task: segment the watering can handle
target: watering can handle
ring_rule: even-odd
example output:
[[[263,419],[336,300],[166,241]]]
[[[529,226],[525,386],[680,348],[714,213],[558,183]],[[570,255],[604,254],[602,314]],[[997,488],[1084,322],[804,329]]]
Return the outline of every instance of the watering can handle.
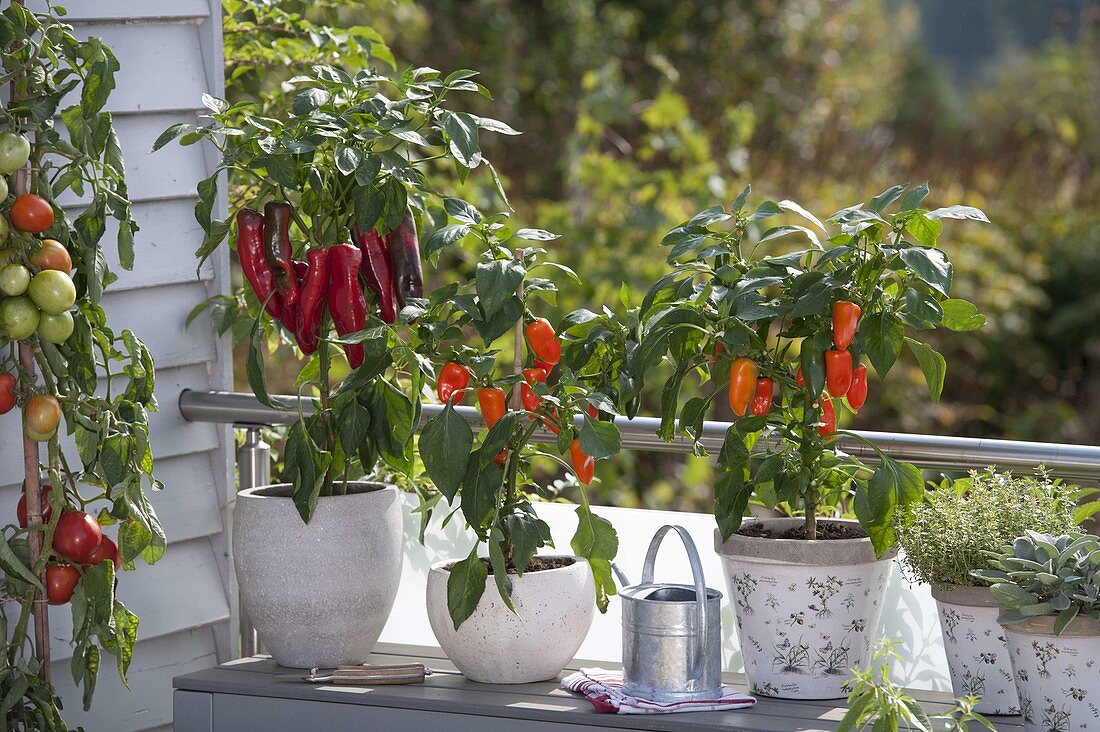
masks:
[[[657,553],[666,534],[671,530],[675,530],[680,537],[687,553],[696,591],[696,608],[698,633],[695,663],[690,675],[693,680],[701,680],[704,670],[707,627],[707,615],[706,604],[707,594],[701,562],[695,543],[686,529],[678,525],[664,525],[654,535],[649,546],[644,563],[641,585],[652,584],[654,579],[654,567]]]

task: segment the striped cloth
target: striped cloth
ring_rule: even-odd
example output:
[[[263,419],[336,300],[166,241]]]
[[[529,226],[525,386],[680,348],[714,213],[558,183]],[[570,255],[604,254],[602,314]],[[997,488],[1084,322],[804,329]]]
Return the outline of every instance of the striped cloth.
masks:
[[[729,710],[752,706],[756,703],[756,699],[725,685],[715,699],[660,703],[625,695],[622,690],[623,676],[622,671],[610,671],[598,668],[586,668],[565,677],[562,681],[562,687],[569,691],[583,694],[598,712],[608,713],[641,714]]]

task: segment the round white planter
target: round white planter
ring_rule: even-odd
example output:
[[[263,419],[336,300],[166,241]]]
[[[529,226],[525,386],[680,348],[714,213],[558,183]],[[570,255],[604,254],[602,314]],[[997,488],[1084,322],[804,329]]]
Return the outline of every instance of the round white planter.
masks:
[[[242,604],[258,633],[259,638],[278,664],[294,668],[333,667],[366,661],[387,619],[396,596],[402,568],[402,509],[397,487],[362,483],[351,485],[349,494],[319,498],[311,523],[304,524],[291,499],[292,486],[286,484],[248,489],[237,494],[233,526],[233,558]]]
[[[467,678],[481,683],[510,684],[530,683],[555,678],[573,658],[587,634],[593,619],[595,600],[595,587],[590,567],[586,561],[577,558],[570,566],[524,573],[522,577],[511,575],[514,613],[505,605],[491,576],[476,610],[456,631],[447,606],[448,561],[433,564],[427,578],[427,607],[430,624],[441,647],[448,657]]]
[[[1100,621],[1081,618],[1073,620],[1060,636],[1053,635],[1054,616],[1045,616],[1004,625],[1026,732],[1077,732],[1081,730],[1100,730]]]
[[[720,531],[715,531],[715,548],[721,557],[729,595],[734,607],[746,672],[754,694],[783,698],[816,699],[840,698],[848,695],[843,688],[853,666],[864,664],[877,629],[893,553],[877,560],[869,539],[818,540],[812,541],[750,537],[736,534],[723,542]],[[802,524],[802,518],[748,519],[744,524],[761,523],[770,528],[781,530]]]
[[[932,588],[932,594],[936,600],[953,690],[955,696],[976,695],[984,700],[975,708],[979,713],[1015,715],[1021,713],[1003,628],[995,621],[1000,611],[989,587],[944,586]]]

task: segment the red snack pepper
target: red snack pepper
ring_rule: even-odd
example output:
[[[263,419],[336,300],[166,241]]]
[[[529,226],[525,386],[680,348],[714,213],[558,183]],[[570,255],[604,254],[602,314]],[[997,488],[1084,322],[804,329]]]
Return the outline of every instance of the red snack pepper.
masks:
[[[546,318],[538,318],[525,325],[525,334],[529,345],[536,359],[548,364],[555,365],[559,362],[561,353],[561,345],[552,326]]]
[[[461,403],[465,395],[465,390],[470,380],[470,371],[464,366],[456,362],[447,362],[440,371],[436,384],[436,391],[440,402],[445,404],[449,402]]]
[[[506,411],[506,396],[502,388],[496,387],[485,387],[478,391],[478,401],[482,414],[483,420],[489,429],[502,418]]]
[[[729,387],[728,394],[730,407],[737,416],[743,416],[747,410],[756,388],[758,371],[758,365],[750,359],[742,357],[735,360],[731,366]]]
[[[423,281],[419,245],[415,222],[411,209],[409,209],[400,225],[387,236],[389,259],[392,266],[393,287],[399,304],[403,307],[409,298],[419,298],[423,296]]]
[[[282,297],[284,307],[291,307],[295,305],[299,297],[297,280],[292,263],[292,249],[289,234],[289,228],[291,216],[291,205],[285,202],[267,202],[264,211],[264,255],[273,275],[275,286]]]
[[[388,324],[396,323],[397,316],[397,304],[391,263],[386,240],[373,228],[363,234],[356,225],[352,228],[353,240],[363,253],[362,272],[366,284],[376,295],[378,299],[381,319]]]
[[[840,350],[846,350],[853,340],[858,327],[858,323],[861,313],[861,308],[855,303],[841,299],[835,303],[832,310],[833,338],[836,348]]]
[[[586,485],[590,483],[594,476],[594,459],[584,454],[580,447],[579,440],[574,439],[570,446],[570,452],[575,474],[579,482]]]
[[[863,406],[866,400],[868,392],[867,369],[866,365],[861,363],[855,366],[850,387],[846,394],[846,398],[849,404],[853,409],[857,410]]]
[[[552,373],[555,364],[550,363],[542,360],[538,358],[534,358],[534,363],[535,367],[544,370],[548,374]]]
[[[845,395],[851,386],[853,375],[853,363],[851,351],[830,349],[825,352],[826,383],[829,394],[834,397],[841,397]]]
[[[283,309],[281,296],[275,291],[274,277],[266,261],[264,254],[264,216],[251,208],[241,208],[237,214],[237,252],[244,276],[252,288],[261,304],[265,306],[269,315],[277,319],[281,319]]]
[[[356,247],[342,242],[330,248],[328,258],[330,276],[328,305],[331,316],[338,335],[347,335],[363,330],[366,322],[366,300],[359,279],[359,272],[362,261],[362,252]],[[344,344],[344,350],[351,368],[355,369],[363,364],[365,357],[365,349],[362,343]]]
[[[836,430],[836,416],[834,407],[830,398],[826,395],[822,394],[819,399],[821,413],[819,418],[821,423],[818,428],[819,434],[825,437],[831,436]]]
[[[774,384],[771,379],[762,377],[757,379],[755,392],[749,407],[751,413],[756,416],[762,416],[766,414],[770,411],[773,399],[774,388]]]
[[[299,347],[305,355],[310,355],[316,351],[320,335],[320,326],[329,289],[329,258],[330,250],[326,248],[315,248],[307,253],[308,261],[301,282],[300,298],[297,307],[297,317],[295,325],[295,335]],[[300,263],[294,262],[297,270]]]

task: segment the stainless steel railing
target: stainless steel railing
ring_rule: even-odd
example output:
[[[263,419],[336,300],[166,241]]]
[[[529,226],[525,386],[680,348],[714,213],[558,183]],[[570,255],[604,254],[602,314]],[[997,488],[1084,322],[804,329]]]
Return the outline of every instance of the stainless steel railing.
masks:
[[[1000,469],[1031,469],[1043,464],[1055,475],[1066,479],[1090,481],[1100,479],[1100,447],[1033,442],[865,431],[858,434],[892,457],[912,463],[922,468],[961,470],[995,465]],[[270,482],[270,449],[261,436],[262,427],[291,424],[298,419],[298,411],[278,411],[262,406],[253,394],[183,390],[179,398],[179,410],[187,421],[226,424],[245,430],[244,441],[237,450],[238,490],[264,485]],[[625,449],[677,452],[691,452],[691,442],[683,438],[666,442],[657,437],[658,418],[640,417],[632,420],[616,418]],[[240,631],[240,656],[251,656],[259,650],[259,641],[244,608],[238,606],[236,625]],[[709,452],[717,453],[730,423],[704,422],[701,442]],[[875,451],[853,438],[842,436],[837,440],[840,448],[870,463],[878,459]],[[471,407],[458,407],[457,411],[475,427],[483,426],[479,412]],[[284,395],[281,399],[308,413],[312,410],[312,401]],[[441,409],[441,405],[424,404],[420,426]],[[548,442],[556,438],[544,431],[535,435],[535,439]]]

